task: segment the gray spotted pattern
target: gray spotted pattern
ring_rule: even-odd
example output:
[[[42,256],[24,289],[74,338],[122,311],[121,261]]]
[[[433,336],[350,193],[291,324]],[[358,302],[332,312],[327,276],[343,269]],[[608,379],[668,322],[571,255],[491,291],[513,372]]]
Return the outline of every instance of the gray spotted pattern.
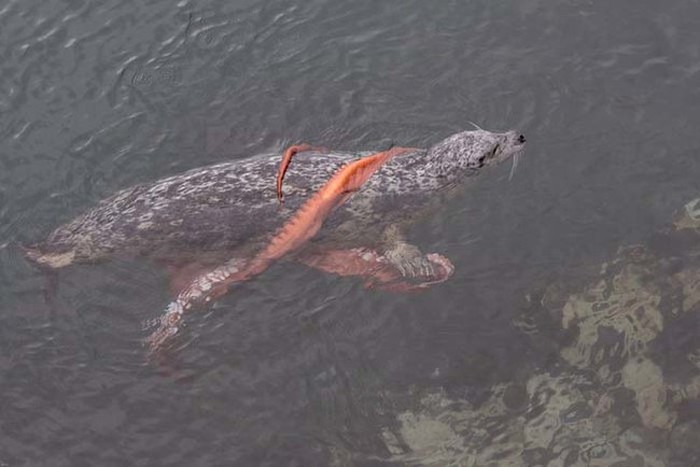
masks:
[[[166,258],[187,252],[193,256],[206,251],[246,252],[257,248],[274,234],[304,201],[345,164],[368,154],[333,153],[299,153],[291,165],[284,184],[285,204],[280,207],[275,194],[275,175],[281,158],[279,154],[267,154],[192,170],[153,182],[125,189],[102,201],[90,210],[52,232],[44,242],[32,248],[34,260],[57,268],[73,262],[92,261],[114,255],[138,255]],[[480,130],[456,133],[427,150],[419,150],[395,157],[375,173],[358,193],[332,215],[324,230],[344,225],[362,226],[377,221],[387,222],[425,206],[439,189],[456,184],[467,175],[473,174],[483,167],[506,159],[523,147],[513,132],[498,134]]]

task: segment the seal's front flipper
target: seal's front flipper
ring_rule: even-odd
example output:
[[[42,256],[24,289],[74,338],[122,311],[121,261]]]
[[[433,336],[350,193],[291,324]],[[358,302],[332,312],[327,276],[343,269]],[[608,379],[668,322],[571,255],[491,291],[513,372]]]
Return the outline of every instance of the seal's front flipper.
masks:
[[[440,270],[440,264],[444,263],[443,266],[453,270],[452,264],[445,258],[436,254],[425,255],[419,248],[407,242],[403,234],[397,225],[391,225],[384,231],[383,236],[384,250],[383,255],[389,263],[395,267],[401,274],[405,278],[411,280],[422,280],[431,281],[435,278],[440,278],[442,274]],[[435,261],[436,258],[443,258],[445,260]]]
[[[424,278],[430,279],[436,276],[438,272],[434,263],[415,246],[402,241],[395,243],[383,253],[385,257],[390,264],[397,269],[404,278],[416,280]]]
[[[365,278],[365,285],[371,286],[375,283],[389,283],[401,280],[401,275],[382,255],[375,251],[367,248],[354,248],[350,249],[326,250],[320,252],[316,251],[297,256],[297,260],[306,265],[325,272],[342,276],[359,276]]]
[[[437,283],[443,282],[449,278],[454,271],[454,267],[448,259],[438,254],[425,255],[425,259],[430,265],[430,275],[408,277],[396,267],[391,262],[386,256],[374,250],[367,248],[354,248],[343,250],[328,250],[321,252],[313,252],[300,255],[297,260],[309,266],[330,273],[342,276],[358,276],[363,278],[365,287],[398,292],[402,292],[426,288]]]

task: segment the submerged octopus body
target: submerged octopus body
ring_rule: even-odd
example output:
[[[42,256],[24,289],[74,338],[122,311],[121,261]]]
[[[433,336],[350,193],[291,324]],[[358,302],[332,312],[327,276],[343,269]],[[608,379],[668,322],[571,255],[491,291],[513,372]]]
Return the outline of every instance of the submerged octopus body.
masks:
[[[44,242],[26,249],[27,255],[36,262],[54,268],[118,256],[147,256],[189,273],[186,279],[175,277],[179,308],[186,309],[199,300],[208,300],[224,291],[229,284],[258,274],[274,261],[289,255],[308,265],[336,274],[363,276],[369,284],[401,289],[401,284],[425,285],[448,278],[452,268],[448,260],[439,255],[426,255],[404,238],[404,228],[461,185],[467,176],[515,156],[514,165],[524,146],[524,137],[515,132],[496,133],[478,130],[456,133],[427,149],[397,148],[371,155],[318,150],[305,145],[290,148],[278,173],[278,187],[275,193],[274,175],[280,163],[278,155],[263,155],[192,170],[148,184],[139,185],[120,191],[77,218],[54,230]],[[284,182],[285,201],[281,205],[278,198],[287,165],[298,151]],[[192,263],[199,263],[199,268],[187,268]]]

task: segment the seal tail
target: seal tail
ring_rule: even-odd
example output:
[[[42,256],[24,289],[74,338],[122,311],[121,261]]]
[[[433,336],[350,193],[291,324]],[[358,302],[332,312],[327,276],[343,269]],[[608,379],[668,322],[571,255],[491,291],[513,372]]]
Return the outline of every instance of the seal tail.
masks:
[[[0,250],[10,245],[17,248],[27,260],[39,266],[39,274],[44,278],[44,286],[41,290],[42,296],[52,315],[58,310],[57,302],[59,283],[57,269],[61,268],[67,265],[65,258],[66,253],[58,254],[45,253],[37,246],[26,246],[16,241],[13,241],[0,246]],[[60,256],[64,257],[62,260]]]
[[[51,269],[59,269],[71,264],[75,258],[75,251],[72,250],[60,253],[58,252],[43,252],[39,247],[35,246],[30,247],[18,244],[18,246],[26,258],[39,265],[47,267]]]

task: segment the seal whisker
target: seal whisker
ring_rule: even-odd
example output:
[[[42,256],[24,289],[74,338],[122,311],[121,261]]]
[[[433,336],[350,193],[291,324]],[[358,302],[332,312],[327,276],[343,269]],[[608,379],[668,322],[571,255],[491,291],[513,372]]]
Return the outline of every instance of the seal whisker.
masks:
[[[512,164],[508,179],[510,181],[511,181],[515,173],[518,166],[521,154],[520,152],[516,152],[512,158]]]
[[[475,123],[471,121],[467,120],[469,121],[466,122],[472,125],[477,129],[481,131],[485,131],[485,130]]]

